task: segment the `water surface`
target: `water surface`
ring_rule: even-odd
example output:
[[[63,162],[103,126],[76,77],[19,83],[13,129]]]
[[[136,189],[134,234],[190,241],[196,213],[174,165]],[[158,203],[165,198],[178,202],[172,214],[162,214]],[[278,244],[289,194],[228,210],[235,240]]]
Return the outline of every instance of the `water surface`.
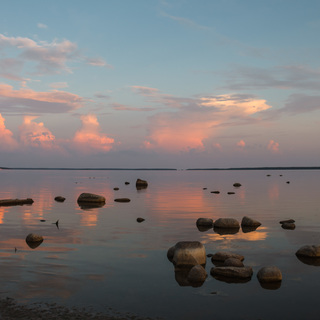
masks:
[[[35,202],[31,205],[0,207],[0,276],[1,297],[12,297],[23,303],[41,302],[55,302],[69,306],[91,306],[98,312],[110,307],[116,310],[135,313],[139,315],[175,319],[279,319],[290,317],[296,319],[318,319],[318,290],[320,283],[320,267],[305,264],[296,258],[295,253],[301,246],[308,244],[320,244],[319,170],[249,171],[116,171],[0,170],[0,199],[31,197]],[[228,283],[214,279],[209,273],[213,265],[209,258],[206,265],[208,278],[201,287],[182,286],[176,281],[173,266],[166,257],[168,248],[180,241],[188,240],[203,242],[207,253],[214,253],[221,250],[237,252],[245,256],[245,264],[253,267],[254,273],[251,281],[244,283]],[[201,233],[196,226],[196,221],[200,216],[215,219],[222,217],[236,218],[240,221],[245,215],[261,221],[262,225],[254,232],[244,233],[241,229],[235,234],[218,234],[211,229]],[[269,290],[261,287],[256,277],[260,268],[267,265],[277,265],[284,275],[281,285],[277,290]],[[80,208],[76,200],[83,191],[100,194],[106,197],[106,204],[100,208]],[[32,232],[43,235],[45,241],[38,247],[32,250],[25,242],[26,235]],[[288,218],[296,219],[296,230],[283,230],[278,221]],[[136,190],[135,183],[137,178],[146,179],[149,184],[148,189]],[[116,203],[113,199],[124,197],[132,199],[130,203]],[[67,199],[62,203],[54,202],[54,196],[62,195]],[[239,182],[243,185],[239,188],[233,187],[233,182]],[[145,221],[137,224],[136,217],[143,217]],[[221,194],[212,194],[213,190],[219,190]],[[59,219],[59,229],[54,223]],[[119,186],[118,192],[112,189]],[[230,190],[236,194],[229,195]]]

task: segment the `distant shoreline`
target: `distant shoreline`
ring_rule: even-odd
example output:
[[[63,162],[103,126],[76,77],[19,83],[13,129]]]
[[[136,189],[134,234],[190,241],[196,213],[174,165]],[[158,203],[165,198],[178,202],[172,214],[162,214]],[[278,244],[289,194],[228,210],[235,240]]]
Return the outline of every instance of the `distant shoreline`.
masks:
[[[246,171],[253,170],[320,170],[320,166],[311,166],[307,167],[295,166],[293,167],[246,167],[224,168],[190,168],[186,169],[166,168],[42,168],[38,167],[34,168],[26,167],[0,167],[0,170],[67,170],[71,170],[76,171],[74,170],[85,171],[103,171],[101,170],[108,171],[210,171],[208,170],[215,171],[237,171],[244,170],[242,171],[248,170]]]

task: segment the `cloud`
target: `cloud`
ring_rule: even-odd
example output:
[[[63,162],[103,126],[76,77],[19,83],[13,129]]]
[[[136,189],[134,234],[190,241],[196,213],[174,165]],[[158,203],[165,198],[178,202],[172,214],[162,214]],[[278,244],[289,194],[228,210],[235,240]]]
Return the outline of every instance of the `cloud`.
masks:
[[[21,113],[31,112],[32,113],[58,113],[67,112],[83,107],[84,99],[78,95],[62,91],[44,92],[37,92],[30,89],[24,88],[15,91],[12,86],[5,84],[0,84],[0,112]]]
[[[274,152],[278,152],[279,150],[279,143],[274,141],[275,140],[270,140],[268,144],[268,149]]]
[[[244,140],[239,140],[241,141],[237,142],[237,146],[241,148],[243,148],[247,145],[246,144]]]
[[[51,88],[58,89],[63,88],[67,88],[68,86],[67,82],[54,82],[56,83],[51,83],[50,86]]]
[[[224,70],[223,74],[227,76],[227,81],[228,85],[223,88],[234,90],[264,89],[275,88],[285,90],[292,89],[315,90],[320,90],[320,69],[315,69],[305,65],[287,65],[285,66],[277,66],[268,69],[255,67],[238,67],[227,74]]]
[[[73,139],[73,143],[74,143],[77,149],[85,153],[98,152],[105,152],[110,151],[114,143],[114,138],[109,138],[106,134],[100,133],[100,126],[96,116],[92,114],[87,115],[82,115],[81,117],[82,125],[79,131],[77,131]]]
[[[31,66],[32,73],[38,75],[59,74],[63,72],[68,73],[72,73],[72,69],[68,65],[69,62],[76,62],[83,61],[91,65],[103,67],[107,66],[110,67],[102,58],[92,58],[81,55],[80,51],[78,48],[77,44],[66,39],[61,41],[55,40],[51,42],[41,41],[37,41],[24,37],[8,37],[0,33],[0,50],[4,59],[7,48],[10,52],[11,57],[13,53],[13,49],[17,49],[17,56],[15,59],[24,65],[27,63],[30,68]]]
[[[13,133],[5,127],[5,120],[0,113],[0,138],[1,142],[0,146],[0,150],[10,151],[14,150],[18,147],[18,143],[17,142],[13,137]]]
[[[25,146],[29,146],[39,148],[52,149],[55,145],[55,137],[49,129],[45,128],[43,122],[37,123],[33,121],[39,117],[33,116],[25,116],[23,123],[19,128],[20,132],[20,142]]]
[[[48,27],[48,26],[42,23],[38,23],[37,26],[38,28],[43,29],[47,29]]]
[[[138,111],[147,112],[155,110],[155,108],[148,106],[150,107],[129,107],[129,106],[117,103],[113,103],[110,105],[114,110],[123,111]]]
[[[286,103],[284,108],[280,109],[280,112],[284,112],[292,114],[298,114],[311,112],[315,111],[320,110],[320,96],[316,95],[297,94],[293,94],[291,95],[290,95]]]

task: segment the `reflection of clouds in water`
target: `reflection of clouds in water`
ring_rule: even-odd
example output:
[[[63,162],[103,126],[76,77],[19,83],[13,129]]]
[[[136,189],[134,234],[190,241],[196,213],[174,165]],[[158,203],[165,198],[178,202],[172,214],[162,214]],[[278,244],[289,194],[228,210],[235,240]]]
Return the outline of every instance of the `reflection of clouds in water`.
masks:
[[[202,238],[201,242],[205,244],[210,243],[214,241],[223,241],[224,243],[224,247],[229,248],[229,247],[230,242],[235,242],[240,240],[253,241],[261,241],[265,240],[268,236],[268,232],[262,230],[265,230],[268,228],[264,227],[258,227],[260,228],[256,231],[246,233],[240,232],[239,232],[235,234],[229,234],[221,235],[217,233],[206,233],[202,234]],[[220,248],[222,248],[221,246],[220,244]]]
[[[275,184],[271,186],[268,190],[269,199],[271,200],[275,200],[279,199],[279,185],[277,184]]]
[[[5,213],[6,213],[10,210],[6,207],[4,207],[0,206],[0,224],[4,223],[3,222]]]

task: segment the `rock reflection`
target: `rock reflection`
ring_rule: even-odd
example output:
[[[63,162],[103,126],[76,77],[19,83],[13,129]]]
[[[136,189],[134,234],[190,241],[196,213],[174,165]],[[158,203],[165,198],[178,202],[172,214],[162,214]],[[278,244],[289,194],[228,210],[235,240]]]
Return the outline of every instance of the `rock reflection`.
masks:
[[[201,287],[205,281],[205,279],[200,280],[200,281],[193,278],[189,276],[190,274],[190,272],[193,267],[191,266],[185,267],[175,268],[175,279],[179,286],[191,286],[196,288],[197,287]]]
[[[204,231],[212,230],[212,226],[210,227],[201,225],[197,225],[197,229],[201,232],[206,232]]]
[[[238,228],[218,228],[214,227],[213,230],[220,235],[230,235],[238,233],[240,229],[240,227]]]
[[[83,210],[89,210],[103,207],[106,204],[104,203],[97,203],[83,202],[79,203],[78,201],[79,207]]]
[[[298,256],[296,257],[303,263],[307,265],[316,266],[320,266],[320,258],[312,258],[308,257]]]
[[[258,226],[256,227],[242,226],[242,232],[245,233],[249,233],[257,230]]]
[[[32,249],[36,249],[38,247],[42,244],[43,240],[41,241],[34,242],[26,241],[26,242],[28,246]]]
[[[261,287],[264,289],[271,290],[276,290],[280,288],[281,287],[281,283],[283,282],[279,281],[277,282],[268,283],[266,282],[259,282]]]
[[[213,278],[219,281],[227,283],[246,283],[250,281],[252,279],[250,278],[235,278],[229,277],[218,275],[212,275]]]

